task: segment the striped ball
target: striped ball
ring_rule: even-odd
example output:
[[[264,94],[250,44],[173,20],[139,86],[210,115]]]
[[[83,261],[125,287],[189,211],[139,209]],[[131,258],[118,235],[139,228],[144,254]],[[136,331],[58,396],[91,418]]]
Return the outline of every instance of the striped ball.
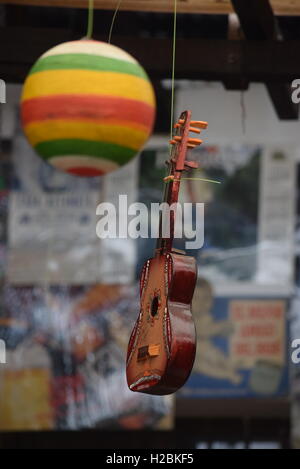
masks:
[[[60,170],[80,176],[97,176],[113,171],[130,160],[144,145],[152,130],[155,113],[155,99],[152,86],[144,70],[134,58],[118,47],[93,40],[83,39],[58,45],[41,56],[33,66],[24,84],[21,102],[21,115],[24,131],[30,143],[42,158]]]

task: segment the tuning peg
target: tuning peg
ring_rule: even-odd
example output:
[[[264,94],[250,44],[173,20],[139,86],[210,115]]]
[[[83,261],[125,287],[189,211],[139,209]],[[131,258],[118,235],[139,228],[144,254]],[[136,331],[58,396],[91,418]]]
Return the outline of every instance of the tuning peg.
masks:
[[[182,137],[180,136],[174,136],[174,140],[177,142],[180,142],[182,139]]]
[[[182,127],[183,123],[184,125],[184,121],[183,119],[179,119],[177,123],[174,124],[174,128],[176,129]]]
[[[200,139],[194,138],[189,138],[188,140],[188,144],[196,146],[201,144],[202,143],[204,142]]]
[[[174,139],[173,139],[168,142],[173,145],[177,143]]]
[[[208,125],[208,123],[204,121],[190,121],[190,125],[201,129],[206,129]]]
[[[170,175],[163,178],[164,183],[165,182],[172,181],[174,180],[174,175]]]
[[[191,127],[190,126],[189,131],[192,132],[199,134],[201,133],[201,130],[195,127]]]
[[[192,144],[187,144],[187,148],[192,149],[196,147],[198,145]]]

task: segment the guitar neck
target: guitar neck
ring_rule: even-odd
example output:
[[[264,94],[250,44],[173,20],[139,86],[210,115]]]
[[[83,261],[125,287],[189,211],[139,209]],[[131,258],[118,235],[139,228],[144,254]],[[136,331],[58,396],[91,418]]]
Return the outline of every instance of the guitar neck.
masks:
[[[159,229],[159,237],[157,241],[156,252],[171,252],[173,244],[175,224],[175,213],[176,205],[178,201],[180,187],[181,177],[181,171],[176,171],[174,163],[171,159],[168,163],[170,169],[169,174],[170,180],[165,183],[164,193],[162,203],[170,209],[165,211],[163,210],[160,211]],[[164,236],[163,229],[163,222],[169,223],[169,233],[166,234],[169,236]]]
[[[182,172],[187,169],[194,169],[198,167],[196,162],[186,160],[187,149],[192,149],[201,144],[202,140],[189,137],[189,132],[200,133],[201,129],[206,129],[207,123],[203,121],[191,121],[191,111],[184,111],[175,125],[176,132],[174,137],[170,142],[172,145],[172,150],[170,158],[167,163],[169,166],[169,175],[164,179],[165,183],[163,202],[168,209],[164,211],[160,210],[159,233],[156,249],[156,254],[171,252],[173,244],[175,224],[176,206],[178,199]],[[167,231],[166,227],[170,228]]]

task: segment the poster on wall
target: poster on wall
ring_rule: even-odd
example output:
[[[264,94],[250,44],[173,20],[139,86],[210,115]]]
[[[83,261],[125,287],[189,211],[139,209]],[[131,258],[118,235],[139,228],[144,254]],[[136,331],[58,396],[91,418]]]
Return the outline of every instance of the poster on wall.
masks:
[[[171,429],[173,424],[173,396],[153,396],[129,391],[126,380],[125,361],[129,335],[138,312],[138,285],[127,286],[95,284],[91,286],[21,287],[5,286],[3,292],[3,309],[0,314],[0,338],[6,342],[6,364],[0,366],[0,431],[26,430],[75,429],[99,427],[103,428],[126,429],[158,428]]]
[[[197,354],[192,374],[189,380],[181,392],[181,396],[203,397],[207,398],[216,397],[266,397],[287,395],[289,387],[287,350],[288,344],[288,333],[287,312],[288,302],[286,298],[262,297],[258,298],[248,297],[217,297],[213,299],[211,286],[207,280],[200,278],[197,285],[193,303],[193,311],[197,332]]]
[[[9,245],[8,270],[8,280],[13,285],[50,284],[90,284],[95,282],[112,283],[129,283],[133,280],[135,267],[135,248],[134,241],[130,239],[100,239],[96,233],[96,226],[99,218],[96,214],[97,205],[103,201],[114,203],[118,216],[118,202],[116,194],[126,194],[128,199],[128,204],[135,201],[138,159],[106,177],[82,178],[62,173],[39,159],[28,144],[23,136],[19,135],[14,140],[13,153],[14,179],[9,201],[8,239]],[[118,259],[117,266],[114,260]]]
[[[103,201],[114,203],[118,211],[118,194],[127,194],[128,204],[135,200],[138,159],[104,178],[81,178],[61,173],[40,160],[33,152],[22,136],[18,134],[12,143],[10,190],[0,181],[1,196],[0,219],[3,230],[0,239],[8,258],[8,268],[1,279],[0,338],[5,344],[5,361],[0,368],[0,431],[53,430],[76,430],[84,428],[133,429],[171,429],[173,425],[173,397],[149,396],[131,392],[127,386],[125,364],[128,339],[139,310],[139,288],[134,279],[136,261],[134,241],[129,238],[100,240],[96,235],[97,216],[95,207]],[[5,224],[8,217],[8,230]]]
[[[297,176],[297,187],[296,210],[295,239],[295,288],[291,308],[291,351],[292,355],[291,372],[291,444],[294,449],[300,449],[300,347],[299,349],[300,341],[300,162],[299,164],[300,156],[298,151]]]
[[[211,282],[217,295],[230,295],[236,292],[253,295],[267,294],[271,296],[281,294],[285,296],[291,294],[293,281],[293,236],[295,217],[294,209],[295,189],[295,170],[294,155],[291,148],[271,145],[233,144],[203,144],[188,156],[199,163],[197,172],[189,171],[184,176],[190,178],[182,181],[180,195],[180,203],[193,202],[196,211],[196,204],[204,204],[204,245],[187,253],[196,257],[200,274]],[[140,171],[140,199],[147,204],[161,201],[163,185],[162,180],[165,174],[165,163],[169,150],[158,142],[153,147],[144,152]],[[146,257],[146,252],[150,256],[154,245],[152,240],[139,240],[141,265]],[[185,226],[187,232],[195,229],[196,215]],[[185,240],[175,240],[175,246],[180,249],[185,249]]]

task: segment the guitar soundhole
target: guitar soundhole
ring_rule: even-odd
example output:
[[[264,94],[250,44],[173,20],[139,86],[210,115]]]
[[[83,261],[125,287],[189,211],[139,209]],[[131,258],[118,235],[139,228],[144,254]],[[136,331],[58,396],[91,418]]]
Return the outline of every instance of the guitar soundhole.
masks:
[[[152,298],[151,309],[151,316],[154,317],[156,316],[158,312],[159,302],[159,298],[158,296],[154,296],[153,300]]]

